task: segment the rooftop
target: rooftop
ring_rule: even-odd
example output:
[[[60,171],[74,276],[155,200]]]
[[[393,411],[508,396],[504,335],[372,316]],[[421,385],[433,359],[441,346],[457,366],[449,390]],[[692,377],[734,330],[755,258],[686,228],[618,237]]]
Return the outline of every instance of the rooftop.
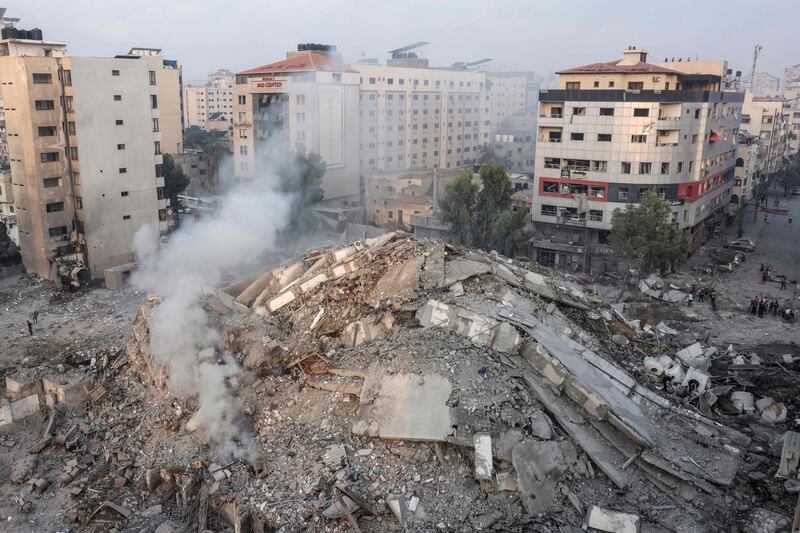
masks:
[[[617,60],[608,62],[595,63],[557,72],[557,74],[636,74],[640,73],[659,74],[682,74],[675,70],[644,62],[640,62],[632,64],[621,64],[624,60]]]
[[[298,54],[290,58],[244,71],[237,73],[240,75],[252,75],[274,73],[323,71],[332,72],[353,72],[349,67],[338,62],[323,54],[312,52]]]

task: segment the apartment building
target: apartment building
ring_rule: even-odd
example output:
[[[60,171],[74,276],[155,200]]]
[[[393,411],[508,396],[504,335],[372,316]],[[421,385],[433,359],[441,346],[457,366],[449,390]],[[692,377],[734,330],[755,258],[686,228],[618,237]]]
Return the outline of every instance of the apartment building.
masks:
[[[796,154],[800,153],[800,63],[786,69],[784,73],[783,90],[783,96],[787,105],[785,110],[788,115],[788,130],[789,128],[788,150],[789,154]]]
[[[788,133],[790,127],[785,108],[786,104],[783,97],[759,97],[747,90],[744,98],[741,130],[758,139],[759,147],[759,161],[757,170],[760,176],[765,179],[782,168],[784,156],[789,155]]]
[[[504,72],[486,72],[492,126],[495,133],[507,119],[516,115],[526,114],[531,106],[535,106],[535,101],[528,102],[528,90],[529,80],[526,73]]]
[[[734,180],[729,203],[729,212],[730,216],[736,216],[739,212],[755,195],[756,187],[760,182],[759,165],[759,154],[760,146],[758,137],[753,136],[744,131],[740,131],[737,144],[734,176]]]
[[[65,44],[43,40],[42,35],[21,37],[5,34],[0,43],[0,88],[5,112],[14,204],[23,262],[27,270],[50,279],[63,278],[64,271],[85,270],[91,278],[103,278],[104,270],[134,261],[133,236],[142,227],[149,228],[154,237],[167,228],[167,209],[161,174],[163,133],[160,103],[168,98],[161,98],[159,56],[142,57],[131,54],[109,58],[84,58],[67,56]]]
[[[0,170],[0,221],[5,224],[8,235],[15,244],[19,247],[19,233],[16,218],[12,182],[10,169]]]
[[[480,148],[491,141],[491,109],[485,73],[428,68],[426,60],[418,60],[414,67],[396,66],[397,62],[389,60],[387,65],[356,63],[350,66],[360,75],[360,166],[362,174],[393,172],[401,170],[438,167],[444,169],[469,166],[480,157]]]
[[[491,145],[493,152],[500,160],[504,161],[507,169],[511,172],[527,173],[532,175],[534,167],[534,158],[536,142],[537,119],[535,114],[525,114],[510,117],[504,120],[494,134],[494,141]]]
[[[234,87],[234,123],[233,138],[235,174],[239,179],[250,180],[273,170],[277,160],[290,152],[317,152],[328,166],[322,185],[326,199],[339,201],[347,205],[358,205],[361,191],[359,167],[359,73],[341,63],[335,49],[323,46],[310,50],[304,45],[301,50],[288,52],[287,59],[238,73]]]
[[[645,50],[628,48],[620,60],[592,64],[559,72],[559,89],[540,91],[532,216],[538,235],[533,244],[536,259],[544,263],[574,270],[602,270],[612,268],[616,262],[607,244],[613,212],[639,200],[649,190],[673,203],[671,221],[701,242],[727,211],[734,173],[736,146],[743,99],[743,94],[722,91],[727,66],[724,61],[648,63]]]
[[[741,80],[745,88],[746,87],[757,97],[773,97],[781,95],[781,79],[777,76],[764,72],[756,72],[752,79],[749,75]]]
[[[223,122],[230,126],[233,119],[234,100],[233,95],[234,74],[226,69],[221,69],[209,75],[207,82],[188,84],[183,88],[186,122],[185,127],[198,127],[205,130],[212,129],[220,129],[219,123]]]

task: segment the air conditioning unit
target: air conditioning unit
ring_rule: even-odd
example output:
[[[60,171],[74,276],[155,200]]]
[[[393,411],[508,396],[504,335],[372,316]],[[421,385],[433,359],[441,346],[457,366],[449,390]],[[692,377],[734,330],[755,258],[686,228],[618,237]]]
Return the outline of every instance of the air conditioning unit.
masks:
[[[654,82],[660,81],[661,77],[660,75],[654,75],[652,79],[653,79]]]

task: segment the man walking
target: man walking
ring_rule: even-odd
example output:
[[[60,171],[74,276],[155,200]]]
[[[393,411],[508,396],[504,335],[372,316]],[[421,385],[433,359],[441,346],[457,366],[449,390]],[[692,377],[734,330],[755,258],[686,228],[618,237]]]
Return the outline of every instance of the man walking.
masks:
[[[31,336],[33,336],[32,322],[30,320],[26,320],[26,322],[30,337]]]
[[[717,311],[716,298],[716,293],[714,289],[712,288],[709,294],[710,304],[711,302],[711,307],[713,311]]]
[[[38,322],[38,318],[39,312],[38,310],[34,310],[32,314],[32,320],[33,324],[37,324]]]

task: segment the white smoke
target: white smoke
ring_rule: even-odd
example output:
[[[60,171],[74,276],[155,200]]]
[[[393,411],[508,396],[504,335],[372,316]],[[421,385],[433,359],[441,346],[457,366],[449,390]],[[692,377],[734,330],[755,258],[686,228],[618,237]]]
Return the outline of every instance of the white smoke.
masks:
[[[194,420],[199,422],[220,456],[243,456],[248,433],[239,420],[241,413],[239,402],[231,392],[226,380],[240,371],[234,359],[223,353],[221,365],[214,360],[200,360],[199,352],[218,343],[221,335],[211,325],[201,304],[205,286],[219,286],[226,271],[241,270],[258,263],[259,259],[275,247],[277,234],[287,219],[291,199],[274,191],[278,179],[272,171],[254,181],[236,188],[226,195],[218,212],[182,227],[172,235],[167,245],[159,249],[151,228],[143,227],[135,235],[134,244],[141,266],[133,276],[132,284],[162,298],[153,309],[150,318],[150,349],[153,356],[169,370],[169,391],[181,397],[197,396],[199,410]]]

